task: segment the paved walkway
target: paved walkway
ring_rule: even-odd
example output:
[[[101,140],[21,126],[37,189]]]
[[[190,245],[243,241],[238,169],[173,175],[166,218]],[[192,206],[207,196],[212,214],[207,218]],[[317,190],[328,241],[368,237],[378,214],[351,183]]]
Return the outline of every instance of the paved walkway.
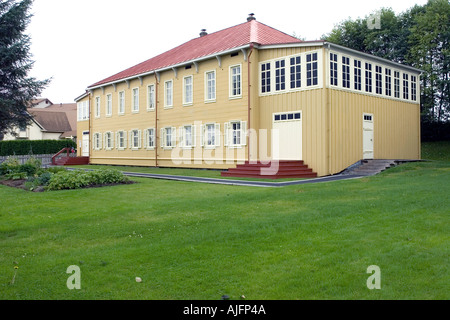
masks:
[[[261,187],[283,187],[287,186],[313,183],[328,182],[333,181],[355,179],[364,177],[364,175],[337,175],[317,178],[300,180],[295,181],[277,182],[268,182],[256,181],[240,180],[222,179],[210,178],[187,176],[168,175],[162,174],[151,174],[143,173],[127,172],[123,172],[126,176],[135,177],[148,178],[181,181],[203,183],[217,184],[228,185],[240,186]]]

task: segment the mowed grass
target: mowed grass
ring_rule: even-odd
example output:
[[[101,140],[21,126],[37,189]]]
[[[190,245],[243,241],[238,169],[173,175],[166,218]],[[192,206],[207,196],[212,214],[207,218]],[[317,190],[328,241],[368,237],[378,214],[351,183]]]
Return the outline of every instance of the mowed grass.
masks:
[[[236,300],[243,294],[248,299],[449,299],[449,227],[450,161],[431,161],[405,164],[370,178],[278,188],[243,187],[133,178],[138,184],[92,189],[36,193],[0,186],[0,299],[83,299],[218,300],[225,294]],[[65,272],[70,265],[79,265],[81,272],[81,290],[69,290],[65,284],[70,275]],[[378,265],[381,271],[381,290],[368,290],[366,283],[368,278],[367,267]],[[135,277],[143,278],[141,283],[136,282]]]

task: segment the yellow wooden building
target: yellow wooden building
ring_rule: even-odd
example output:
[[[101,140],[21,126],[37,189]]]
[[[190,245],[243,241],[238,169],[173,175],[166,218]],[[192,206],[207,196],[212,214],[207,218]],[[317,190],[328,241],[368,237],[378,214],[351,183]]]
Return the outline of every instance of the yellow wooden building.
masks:
[[[335,174],[362,159],[420,159],[420,70],[324,41],[302,41],[259,22],[251,14],[245,23],[209,34],[204,29],[199,36],[173,49],[87,87],[86,93],[75,99],[78,105],[78,154],[90,157],[91,164],[228,169],[246,161],[262,163],[277,160],[301,160],[319,176]]]

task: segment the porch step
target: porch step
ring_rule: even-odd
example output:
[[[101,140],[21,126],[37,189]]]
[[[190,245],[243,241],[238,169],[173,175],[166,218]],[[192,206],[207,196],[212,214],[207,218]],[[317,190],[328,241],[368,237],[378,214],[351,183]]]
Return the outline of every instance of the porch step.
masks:
[[[303,161],[280,161],[277,163],[264,163],[258,162],[256,163],[247,161],[243,164],[237,165],[236,168],[231,168],[221,173],[221,176],[226,177],[237,177],[260,178],[271,179],[294,178],[313,178],[317,177],[317,173],[313,172]]]

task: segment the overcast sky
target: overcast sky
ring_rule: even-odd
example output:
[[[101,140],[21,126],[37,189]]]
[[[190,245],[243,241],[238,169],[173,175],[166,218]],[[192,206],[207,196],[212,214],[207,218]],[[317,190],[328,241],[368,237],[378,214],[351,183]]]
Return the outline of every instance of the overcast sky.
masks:
[[[189,0],[179,1],[127,0],[34,0],[32,11],[33,17],[26,33],[32,37],[31,53],[35,62],[31,76],[41,79],[53,78],[51,83],[41,95],[55,103],[72,103],[76,97],[82,94],[89,85],[177,46],[199,36],[200,31],[204,28],[211,33],[245,22],[249,13],[254,13],[257,20],[280,31],[309,40],[318,40],[322,35],[331,31],[334,25],[348,18],[363,18],[382,8],[391,8],[397,13],[403,12],[417,4],[422,6],[428,0],[317,0],[313,1],[293,0],[229,0],[225,1]]]

